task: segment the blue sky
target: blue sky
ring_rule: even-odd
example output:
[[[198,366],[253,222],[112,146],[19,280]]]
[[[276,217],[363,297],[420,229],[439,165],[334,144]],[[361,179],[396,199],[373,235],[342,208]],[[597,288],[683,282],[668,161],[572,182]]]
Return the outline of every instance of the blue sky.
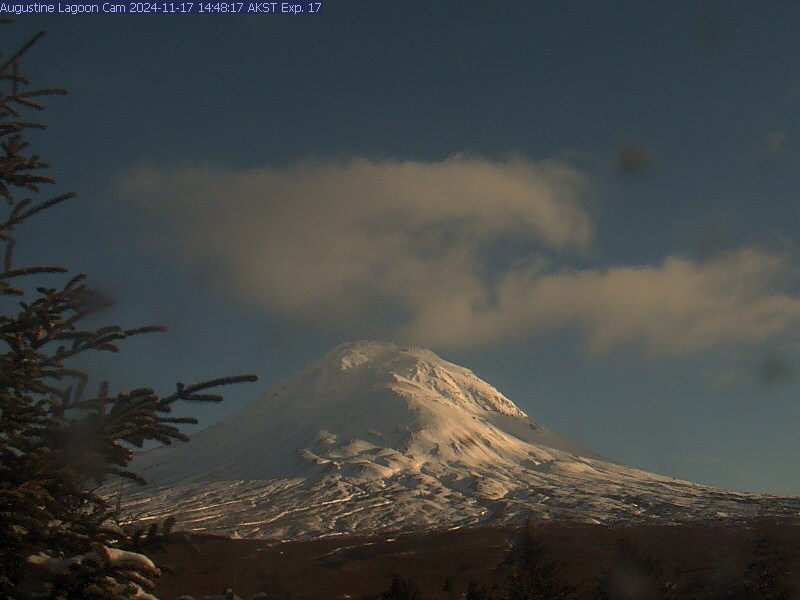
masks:
[[[258,373],[259,383],[230,390],[223,406],[192,408],[206,425],[236,410],[274,383],[346,339],[381,338],[422,345],[474,370],[542,423],[616,460],[674,476],[735,489],[800,494],[796,424],[800,415],[800,288],[798,284],[800,44],[797,3],[506,2],[380,3],[357,0],[325,3],[318,15],[24,16],[4,32],[3,49],[44,27],[49,33],[23,64],[34,84],[66,86],[71,94],[48,101],[49,130],[33,139],[63,190],[78,191],[78,199],[31,222],[20,234],[18,261],[64,262],[120,301],[104,319],[124,324],[165,323],[170,333],[132,340],[118,357],[97,357],[87,367],[119,388],[149,384],[167,392],[175,382],[242,372]]]

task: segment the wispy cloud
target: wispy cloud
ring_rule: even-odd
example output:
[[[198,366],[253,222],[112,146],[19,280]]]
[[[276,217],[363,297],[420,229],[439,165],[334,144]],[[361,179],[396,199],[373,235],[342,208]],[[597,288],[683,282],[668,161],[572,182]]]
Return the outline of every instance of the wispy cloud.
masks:
[[[789,382],[794,376],[794,367],[786,353],[780,350],[773,350],[765,356],[758,366],[758,380],[765,386],[775,386]]]
[[[714,386],[723,387],[733,385],[739,385],[752,379],[751,373],[742,369],[727,369],[719,372],[709,371],[706,375],[707,381]]]
[[[182,260],[207,267],[245,301],[279,314],[358,335],[366,331],[442,348],[476,346],[563,328],[580,331],[589,350],[598,352],[622,344],[636,344],[655,354],[697,352],[716,345],[756,343],[800,325],[800,298],[780,290],[790,271],[786,258],[754,249],[740,249],[703,262],[670,255],[659,264],[575,270],[563,258],[588,251],[595,231],[591,216],[581,201],[587,182],[580,172],[564,163],[519,159],[497,162],[457,156],[437,163],[389,161],[309,162],[286,167],[239,171],[221,168],[137,169],[119,179],[120,191],[166,218],[167,228],[159,235]],[[525,251],[494,261],[491,251],[502,243]]]
[[[412,322],[414,335],[425,335],[442,343],[460,334],[462,344],[473,338],[489,343],[500,337],[513,336],[517,331],[527,332],[575,326],[584,332],[590,351],[599,352],[621,344],[639,344],[652,354],[679,354],[704,350],[717,345],[756,343],[797,326],[800,321],[800,299],[776,292],[775,284],[787,267],[781,259],[756,250],[741,250],[714,261],[698,263],[679,257],[670,257],[655,266],[613,268],[605,270],[562,270],[548,274],[538,274],[535,269],[518,269],[506,275],[498,288],[496,305],[483,311],[455,298],[439,305],[437,311],[432,304]]]
[[[758,147],[758,156],[765,161],[775,161],[785,156],[786,144],[788,137],[784,132],[778,131],[774,131],[765,136]]]

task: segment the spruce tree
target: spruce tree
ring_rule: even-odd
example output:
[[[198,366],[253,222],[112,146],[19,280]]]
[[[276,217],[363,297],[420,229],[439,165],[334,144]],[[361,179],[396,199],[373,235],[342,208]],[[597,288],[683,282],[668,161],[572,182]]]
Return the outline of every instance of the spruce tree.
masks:
[[[633,543],[625,539],[619,539],[616,557],[606,566],[598,579],[596,588],[593,596],[595,600],[674,600],[676,596],[675,586],[663,574],[657,560],[653,557],[642,553]]]
[[[551,557],[549,549],[542,539],[536,535],[529,522],[527,523],[521,539],[511,555],[512,572],[509,578],[505,600],[564,600],[573,598],[576,588],[565,583],[561,575],[562,567],[561,563]]]
[[[464,596],[464,600],[491,600],[491,596],[486,586],[479,586],[473,581],[469,581],[466,592]]]
[[[418,589],[410,579],[403,579],[395,575],[392,578],[389,589],[380,596],[380,600],[421,600],[422,597]]]
[[[187,438],[178,427],[196,420],[169,416],[176,401],[217,402],[222,397],[208,390],[223,385],[257,379],[253,376],[224,377],[192,385],[179,384],[172,394],[161,396],[147,386],[113,394],[108,382],[90,386],[88,374],[73,367],[75,357],[89,352],[118,350],[118,343],[130,337],[164,329],[153,326],[126,329],[115,325],[87,329],[84,322],[111,303],[86,284],[86,275],[69,276],[65,267],[48,265],[15,265],[14,256],[17,229],[43,211],[55,209],[74,196],[70,193],[40,199],[41,190],[54,182],[47,174],[48,164],[28,149],[28,133],[46,127],[27,115],[43,109],[42,98],[66,93],[58,88],[33,88],[22,73],[20,62],[44,33],[39,33],[6,58],[0,54],[0,196],[7,206],[7,213],[0,223],[0,303],[0,486],[0,599],[97,599],[150,598],[158,568],[139,550],[160,536],[158,529],[132,538],[119,527],[116,510],[97,488],[112,475],[143,483],[142,479],[127,468],[132,458],[132,449],[152,440],[166,444]],[[0,29],[11,23],[0,19]],[[34,286],[31,281],[51,283]]]
[[[752,542],[750,559],[745,568],[745,573],[741,588],[736,596],[742,600],[789,600],[791,593],[782,583],[783,574],[776,563],[776,554],[773,542],[765,531],[757,530]]]

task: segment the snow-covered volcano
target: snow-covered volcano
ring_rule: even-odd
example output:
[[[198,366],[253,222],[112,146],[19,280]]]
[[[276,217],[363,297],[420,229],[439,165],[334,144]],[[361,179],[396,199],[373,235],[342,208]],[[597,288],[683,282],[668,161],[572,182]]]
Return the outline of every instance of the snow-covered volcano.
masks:
[[[133,466],[150,484],[130,495],[127,508],[156,519],[174,513],[183,529],[256,537],[297,538],[337,534],[456,527],[491,521],[504,522],[525,518],[563,518],[599,522],[650,518],[670,520],[750,516],[762,497],[718,490],[610,463],[538,425],[508,399],[469,370],[446,361],[427,350],[377,342],[356,342],[341,345],[313,364],[271,388],[237,414],[192,437],[190,443],[155,450],[138,457]],[[792,499],[774,500],[776,510],[796,512],[800,501]]]

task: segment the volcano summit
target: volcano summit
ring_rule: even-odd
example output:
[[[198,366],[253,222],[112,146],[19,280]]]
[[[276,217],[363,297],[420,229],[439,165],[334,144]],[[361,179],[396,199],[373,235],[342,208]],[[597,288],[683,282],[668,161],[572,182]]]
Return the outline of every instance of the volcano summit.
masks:
[[[778,513],[797,513],[800,499],[766,498],[758,495],[723,491],[614,464],[540,426],[501,393],[464,368],[443,360],[431,351],[379,342],[356,342],[339,345],[320,360],[276,385],[236,414],[193,436],[189,443],[150,451],[138,457],[132,467],[149,481],[148,487],[131,490],[126,508],[155,519],[175,514],[182,529],[246,537],[294,539],[336,535],[453,528],[482,523],[506,523],[525,519],[566,519],[598,523],[655,519],[667,522],[717,518],[752,517],[766,499]]]

